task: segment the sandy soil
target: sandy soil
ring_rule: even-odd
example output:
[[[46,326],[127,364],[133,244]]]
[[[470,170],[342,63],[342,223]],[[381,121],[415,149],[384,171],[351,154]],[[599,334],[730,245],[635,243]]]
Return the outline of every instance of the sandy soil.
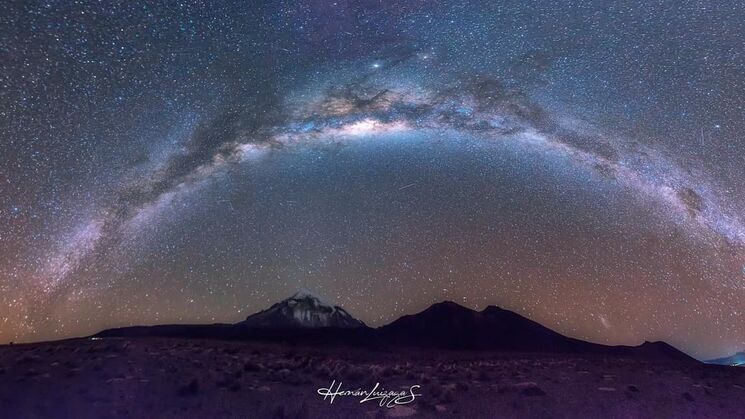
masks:
[[[571,417],[636,418],[701,417],[706,418],[745,417],[745,368],[684,364],[661,364],[620,359],[544,355],[365,350],[357,348],[320,349],[256,343],[167,339],[111,339],[95,340],[83,339],[25,345],[0,346],[0,417],[47,417],[92,418],[111,417],[186,418],[190,417],[305,418],[463,417],[472,418],[556,418]],[[379,407],[375,400],[359,404],[361,397],[338,396],[332,404],[316,393],[318,388],[329,387],[333,379],[342,382],[342,389],[371,389],[377,381],[385,390],[407,391],[414,384],[421,395],[412,402],[393,408]]]

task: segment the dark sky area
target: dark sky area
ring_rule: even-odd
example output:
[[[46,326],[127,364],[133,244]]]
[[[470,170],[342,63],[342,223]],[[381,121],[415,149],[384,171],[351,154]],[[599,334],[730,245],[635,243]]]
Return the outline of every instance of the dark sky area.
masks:
[[[305,287],[333,301],[373,327],[446,299],[479,309],[491,304],[515,311],[565,334],[602,343],[637,344],[644,340],[665,340],[697,357],[712,357],[745,349],[745,6],[733,1],[652,1],[636,4],[593,1],[384,1],[212,2],[4,2],[0,20],[0,342],[43,340],[85,335],[110,326],[180,322],[233,322]]]

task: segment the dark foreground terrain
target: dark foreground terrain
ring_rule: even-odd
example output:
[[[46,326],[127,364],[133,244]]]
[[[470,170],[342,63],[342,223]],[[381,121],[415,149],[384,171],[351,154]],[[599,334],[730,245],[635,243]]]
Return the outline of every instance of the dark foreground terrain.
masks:
[[[94,418],[109,417],[141,417],[346,418],[413,417],[490,418],[530,417],[541,418],[583,417],[654,418],[682,417],[723,418],[745,417],[745,369],[684,362],[648,361],[589,355],[542,355],[422,350],[368,350],[360,348],[313,348],[277,344],[156,338],[83,339],[24,345],[0,346],[0,416],[9,418],[46,417]],[[342,390],[371,389],[377,381],[387,390],[407,389],[416,384],[421,395],[411,403],[392,408],[380,407],[376,401],[360,403],[361,397],[339,396],[331,404],[316,392],[320,388],[329,386],[333,380],[342,381]]]

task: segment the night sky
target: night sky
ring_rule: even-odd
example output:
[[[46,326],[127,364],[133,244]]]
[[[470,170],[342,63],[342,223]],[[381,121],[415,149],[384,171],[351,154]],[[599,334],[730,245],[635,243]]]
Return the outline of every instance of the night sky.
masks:
[[[0,342],[45,340],[89,334],[111,326],[181,322],[234,322],[304,287],[328,298],[373,327],[446,299],[477,309],[493,304],[518,312],[570,336],[616,345],[663,339],[697,357],[712,357],[745,349],[745,5],[731,1],[650,1],[639,5],[584,1],[336,1],[286,2],[89,2],[83,1],[5,2],[0,20]]]

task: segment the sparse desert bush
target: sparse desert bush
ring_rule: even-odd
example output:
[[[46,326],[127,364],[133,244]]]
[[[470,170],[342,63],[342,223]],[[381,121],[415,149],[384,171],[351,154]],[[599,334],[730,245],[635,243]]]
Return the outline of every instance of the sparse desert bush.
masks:
[[[354,382],[360,382],[367,377],[366,371],[359,367],[351,366],[345,370],[344,379]]]
[[[302,405],[294,408],[289,406],[283,405],[277,407],[272,414],[271,419],[309,419],[310,417],[308,412],[309,410],[304,403]]]
[[[426,412],[431,412],[435,410],[435,405],[431,400],[430,398],[423,398],[421,401],[417,399],[417,406],[421,411]]]
[[[178,391],[178,395],[183,397],[196,395],[199,391],[199,383],[196,378],[192,378],[189,382],[179,387]]]
[[[286,410],[284,405],[279,405],[281,406],[277,406],[277,407],[272,414],[271,418],[274,419],[285,419],[290,417],[286,415]]]
[[[452,386],[446,386],[442,388],[444,389],[440,395],[439,399],[441,402],[446,404],[454,402],[455,398],[455,394],[453,389]]]
[[[287,381],[287,380],[292,374],[292,372],[288,369],[285,368],[278,371],[277,372],[277,376],[280,381]]]
[[[468,383],[464,381],[457,381],[455,385],[456,385],[456,390],[459,391],[468,391],[470,387]]]
[[[241,385],[239,381],[234,378],[229,376],[225,376],[218,380],[217,383],[218,388],[224,388],[230,390],[228,391],[236,392],[241,389]]]
[[[29,364],[38,362],[40,358],[38,356],[30,354],[25,354],[19,358],[17,362],[20,364]]]
[[[436,399],[440,399],[439,398],[442,394],[444,390],[444,388],[440,383],[435,380],[431,382],[429,386],[427,388],[427,394]]]
[[[240,352],[240,348],[238,347],[227,347],[223,349],[223,353],[229,355],[235,355],[239,353]]]
[[[520,394],[524,396],[542,396],[546,394],[540,387],[534,386],[536,387],[527,387],[521,390]]]
[[[382,369],[381,374],[382,377],[390,377],[394,375],[395,375],[396,372],[394,368],[390,366],[387,366]]]
[[[350,368],[350,365],[342,361],[337,361],[332,369],[332,376],[335,377],[342,377],[346,375],[346,371]]]
[[[316,370],[316,375],[320,378],[327,379],[332,377],[332,372],[330,368],[326,363],[319,365],[317,369]]]
[[[243,366],[243,370],[246,372],[258,372],[262,370],[263,369],[261,365],[250,360],[245,362]]]
[[[301,356],[299,355],[295,357],[294,362],[293,369],[297,369],[301,370],[306,368],[310,363],[310,359],[307,357]]]

